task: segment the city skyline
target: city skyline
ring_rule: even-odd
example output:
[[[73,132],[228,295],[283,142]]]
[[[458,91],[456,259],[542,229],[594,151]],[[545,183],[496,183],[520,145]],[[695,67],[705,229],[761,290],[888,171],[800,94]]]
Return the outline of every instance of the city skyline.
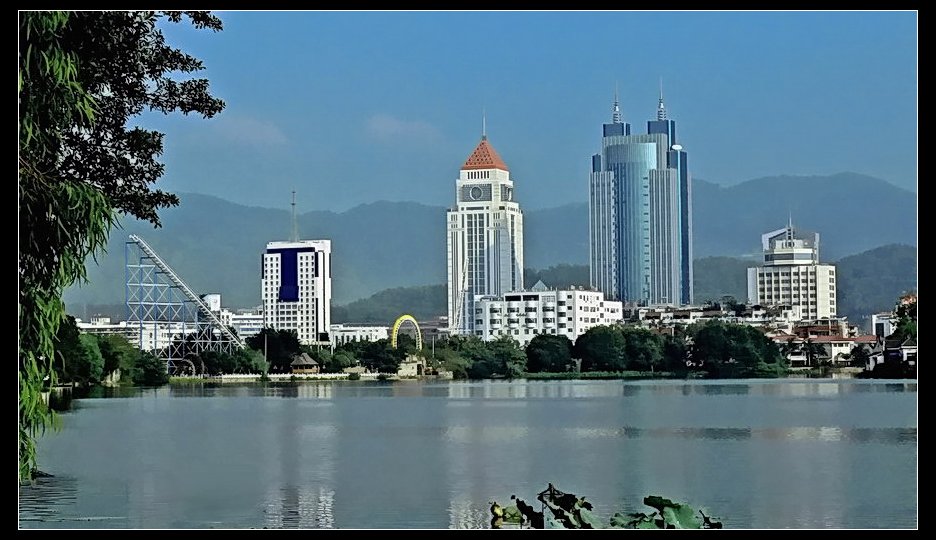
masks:
[[[916,114],[916,15],[912,12],[574,12],[466,13],[450,12],[330,13],[220,12],[226,29],[215,35],[182,27],[166,27],[167,39],[203,59],[211,86],[229,106],[219,117],[206,121],[146,113],[139,123],[166,132],[166,175],[156,186],[174,192],[197,192],[264,207],[284,207],[284,194],[296,188],[301,210],[342,210],[378,200],[408,200],[435,205],[449,204],[449,187],[438,178],[451,178],[467,146],[476,141],[482,109],[486,110],[488,130],[507,162],[537,183],[524,185],[518,193],[529,210],[554,206],[560,201],[586,201],[584,158],[593,153],[592,126],[607,118],[607,105],[617,83],[625,121],[653,117],[660,78],[664,79],[668,108],[682,123],[681,137],[692,142],[694,179],[729,184],[773,174],[820,175],[848,171],[874,176],[915,192],[916,181]],[[665,33],[668,53],[633,54],[626,44],[648,42]]]

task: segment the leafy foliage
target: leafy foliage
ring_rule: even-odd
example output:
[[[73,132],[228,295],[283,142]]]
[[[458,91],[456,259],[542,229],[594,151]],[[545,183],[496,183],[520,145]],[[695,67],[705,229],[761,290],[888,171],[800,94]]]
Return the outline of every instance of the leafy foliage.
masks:
[[[897,319],[894,332],[887,338],[890,339],[904,341],[908,339],[915,339],[917,336],[917,303],[914,301],[907,304],[900,304],[896,307],[895,312]]]
[[[261,353],[265,351],[270,371],[277,373],[286,373],[291,371],[291,366],[294,356],[302,352],[297,332],[289,330],[278,330],[268,327],[263,327],[259,333],[246,339],[246,345],[252,349]]]
[[[142,351],[138,357],[135,368],[131,373],[132,380],[134,384],[146,386],[159,386],[168,383],[169,379],[167,373],[165,361],[152,353],[146,351]]]
[[[212,116],[223,108],[223,102],[210,96],[205,79],[177,81],[166,76],[200,70],[201,62],[167,45],[155,22],[161,16],[153,12],[23,12],[19,13],[19,59],[18,82],[19,112],[19,370],[19,478],[28,479],[36,469],[35,436],[53,422],[54,415],[41,399],[44,379],[54,385],[54,337],[65,314],[61,298],[64,288],[86,277],[85,257],[102,251],[119,212],[159,225],[157,209],[178,204],[176,196],[148,188],[164,171],[156,157],[162,153],[162,133],[127,127],[129,119],[147,108],[167,113],[178,110]],[[195,27],[221,30],[221,21],[207,13],[188,12]],[[164,16],[173,22],[181,21],[182,12],[168,12]],[[95,377],[96,369],[88,370],[89,379]],[[88,354],[96,347],[87,342]]]
[[[543,511],[538,512],[523,500],[512,494],[511,499],[516,501],[515,506],[502,508],[495,502],[491,503],[492,528],[501,528],[506,523],[519,524],[521,528],[525,524],[534,529],[598,529],[611,528],[642,529],[722,529],[722,523],[711,519],[700,510],[696,511],[688,505],[657,496],[644,497],[644,504],[656,510],[649,514],[643,512],[627,513],[615,512],[606,523],[593,512],[593,505],[584,498],[558,490],[550,483],[546,489],[537,495],[537,500],[542,503]]]
[[[597,326],[589,329],[576,340],[574,347],[574,355],[581,360],[581,371],[621,371],[626,369],[624,358],[626,343],[624,336],[618,328],[607,326]]]
[[[533,337],[526,347],[527,365],[527,371],[531,373],[548,372],[564,372],[574,365],[572,359],[572,342],[565,335],[540,334]]]

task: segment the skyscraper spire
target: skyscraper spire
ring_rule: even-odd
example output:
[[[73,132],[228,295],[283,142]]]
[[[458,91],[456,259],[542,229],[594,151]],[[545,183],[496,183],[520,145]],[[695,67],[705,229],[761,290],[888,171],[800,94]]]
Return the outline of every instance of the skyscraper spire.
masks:
[[[618,86],[616,82],[612,111],[612,123],[617,124],[622,123],[622,118],[619,105],[618,94]]]
[[[794,238],[794,234],[792,222],[792,212],[790,209],[789,214],[788,224],[787,235],[789,240],[793,240]]]
[[[484,107],[482,109],[482,140],[487,140],[486,131],[486,113]]]
[[[660,77],[660,91],[658,107],[657,116],[657,120],[666,120],[666,112],[664,103],[663,88],[663,84],[662,77]]]

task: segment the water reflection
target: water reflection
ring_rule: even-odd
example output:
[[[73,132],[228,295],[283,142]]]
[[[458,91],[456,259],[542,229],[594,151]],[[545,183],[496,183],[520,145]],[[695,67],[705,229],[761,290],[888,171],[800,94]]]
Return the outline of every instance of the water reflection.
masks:
[[[636,439],[650,438],[663,439],[670,438],[712,440],[744,440],[751,439],[774,440],[814,440],[830,442],[846,441],[858,443],[877,443],[903,445],[917,443],[917,428],[844,428],[833,426],[810,427],[806,426],[766,428],[705,428],[689,427],[667,428],[644,428],[625,426],[620,428],[565,428],[561,430],[565,437],[573,439],[619,438]],[[446,434],[451,437],[455,432],[453,427]]]
[[[317,488],[296,486],[291,484],[269,494],[264,510],[264,528],[335,528],[333,508],[335,492],[322,487]]]
[[[214,384],[100,391],[99,398],[75,398],[59,432],[50,432],[40,440],[40,465],[57,476],[20,489],[20,515],[22,527],[227,528],[488,528],[490,500],[507,505],[512,492],[529,500],[549,482],[593,501],[601,517],[620,510],[643,511],[642,497],[655,493],[704,506],[730,528],[915,527],[917,442],[916,383],[901,381],[672,381],[525,381],[372,383],[366,381],[220,385]]]

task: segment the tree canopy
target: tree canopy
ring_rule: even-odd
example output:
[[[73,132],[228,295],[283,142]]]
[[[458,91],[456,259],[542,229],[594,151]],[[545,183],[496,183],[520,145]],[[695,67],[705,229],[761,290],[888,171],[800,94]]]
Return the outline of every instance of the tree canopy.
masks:
[[[60,297],[64,288],[85,277],[85,258],[100,253],[120,213],[160,226],[158,210],[178,204],[178,197],[149,187],[162,175],[165,166],[157,160],[163,149],[163,134],[130,125],[130,119],[144,111],[198,113],[207,118],[223,110],[224,102],[210,95],[206,79],[178,79],[182,75],[203,69],[201,61],[167,44],[157,22],[161,19],[179,23],[185,15],[196,28],[221,30],[221,20],[206,12],[98,11],[88,12],[20,11],[18,83],[19,115],[18,199],[19,205],[19,432],[20,478],[29,478],[35,469],[35,435],[51,423],[52,413],[41,399],[43,380],[54,377],[50,364],[54,354],[54,337],[65,312]]]

